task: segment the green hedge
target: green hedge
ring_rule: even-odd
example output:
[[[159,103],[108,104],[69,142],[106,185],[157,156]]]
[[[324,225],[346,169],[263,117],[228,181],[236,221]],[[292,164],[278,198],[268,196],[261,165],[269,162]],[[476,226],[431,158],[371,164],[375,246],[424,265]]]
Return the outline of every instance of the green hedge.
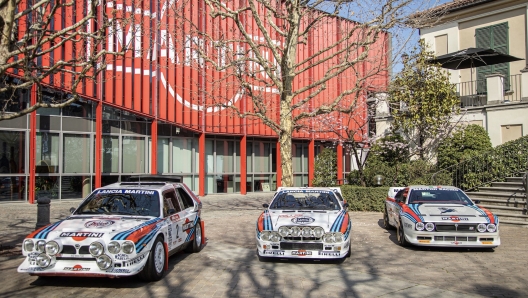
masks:
[[[367,211],[382,212],[384,209],[384,203],[388,193],[389,187],[362,187],[347,185],[341,185],[342,195],[349,205],[349,211]]]

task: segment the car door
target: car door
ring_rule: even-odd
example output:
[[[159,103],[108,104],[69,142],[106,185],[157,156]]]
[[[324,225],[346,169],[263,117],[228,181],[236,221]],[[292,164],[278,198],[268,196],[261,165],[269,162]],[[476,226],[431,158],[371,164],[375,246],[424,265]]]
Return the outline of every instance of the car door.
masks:
[[[185,236],[184,243],[191,240],[195,225],[198,224],[199,210],[196,210],[195,205],[196,204],[189,194],[188,194],[184,188],[177,186],[176,188],[178,200],[182,205],[184,210],[183,212],[185,217],[185,221],[183,225],[183,232]]]
[[[391,205],[393,206],[391,214],[389,216],[390,221],[391,225],[395,226],[399,226],[399,216],[402,206],[405,202],[407,196],[408,190],[408,188],[407,188],[400,190],[395,196],[395,204]]]
[[[185,218],[184,211],[182,207],[177,198],[177,195],[175,189],[170,189],[163,192],[163,197],[164,205],[163,209],[164,215],[167,218],[168,228],[167,234],[169,251],[171,251],[175,249],[179,246],[183,244],[183,226],[185,222]]]

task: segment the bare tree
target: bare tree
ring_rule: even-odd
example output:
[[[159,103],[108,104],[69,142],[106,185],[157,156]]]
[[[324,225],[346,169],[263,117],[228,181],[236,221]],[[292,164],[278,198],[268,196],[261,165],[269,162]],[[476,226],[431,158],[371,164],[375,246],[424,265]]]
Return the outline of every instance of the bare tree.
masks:
[[[100,73],[105,70],[108,61],[123,55],[127,48],[125,45],[120,51],[107,50],[104,46],[108,32],[114,28],[116,18],[112,14],[112,9],[108,10],[103,2],[98,0],[79,1],[75,0],[65,1],[42,0],[38,1],[0,0],[0,120],[12,119],[30,113],[39,108],[61,108],[69,105],[78,100],[84,93],[83,89],[89,84],[94,85]],[[34,85],[38,93],[36,103],[21,103],[19,93],[24,93]],[[46,87],[53,92],[58,91],[61,96],[42,97],[42,92]]]

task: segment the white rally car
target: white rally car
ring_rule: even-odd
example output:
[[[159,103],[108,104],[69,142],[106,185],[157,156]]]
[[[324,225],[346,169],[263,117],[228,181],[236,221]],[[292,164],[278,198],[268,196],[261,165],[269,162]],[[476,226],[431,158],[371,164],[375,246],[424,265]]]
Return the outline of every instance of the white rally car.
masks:
[[[72,214],[65,219],[42,228],[28,235],[23,242],[22,253],[26,257],[17,272],[40,276],[86,276],[119,277],[139,274],[144,280],[160,280],[168,268],[168,256],[185,248],[189,252],[199,252],[204,244],[204,232],[201,220],[201,202],[185,184],[159,181],[142,181],[117,183],[94,190],[80,205],[77,209],[72,208]]]
[[[483,247],[492,248],[500,245],[499,226],[498,217],[494,215],[488,210],[475,204],[462,190],[451,186],[411,186],[398,188],[390,188],[385,206],[383,221],[385,228],[397,228],[397,240],[400,245],[405,246],[409,244],[427,246],[444,246]]]
[[[269,257],[282,258],[298,258],[331,259],[342,258],[350,254],[350,235],[352,223],[347,210],[348,204],[340,197],[340,191],[334,188],[312,187],[308,188],[288,187],[282,187],[277,190],[270,204],[262,204],[266,209],[259,217],[256,224],[256,232],[257,252],[259,260],[263,261]]]

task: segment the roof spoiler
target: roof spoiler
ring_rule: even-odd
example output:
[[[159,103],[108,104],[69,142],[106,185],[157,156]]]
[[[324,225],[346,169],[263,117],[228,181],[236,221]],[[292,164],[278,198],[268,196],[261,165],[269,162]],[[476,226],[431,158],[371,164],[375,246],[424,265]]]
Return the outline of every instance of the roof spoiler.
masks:
[[[152,181],[163,182],[182,183],[183,181],[183,176],[171,175],[134,175],[129,177],[127,181],[130,182],[154,182]]]

